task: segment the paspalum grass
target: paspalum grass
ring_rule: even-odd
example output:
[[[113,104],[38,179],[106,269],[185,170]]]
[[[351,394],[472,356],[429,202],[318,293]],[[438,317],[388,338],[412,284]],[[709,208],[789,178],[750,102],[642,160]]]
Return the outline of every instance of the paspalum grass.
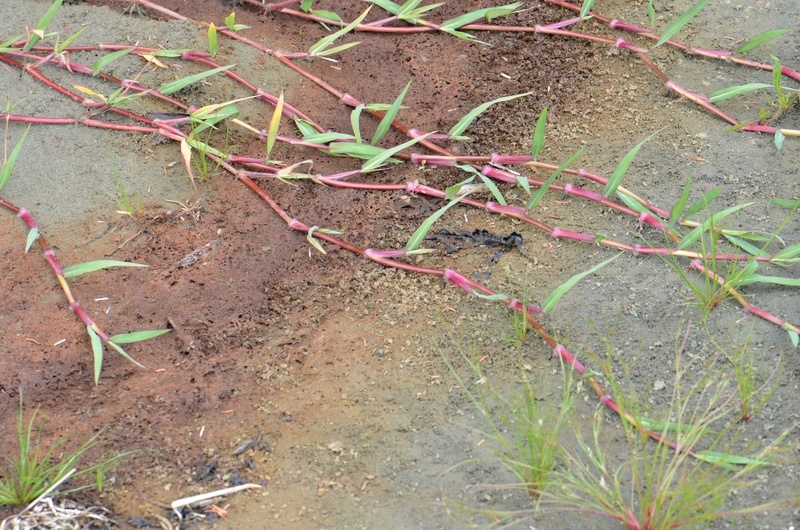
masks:
[[[315,247],[322,248],[322,241],[355,252],[381,265],[442,277],[468,292],[503,303],[512,310],[523,313],[532,327],[568,365],[585,374],[585,368],[533,318],[542,310],[496,291],[453,270],[427,267],[402,260],[406,257],[426,251],[419,247],[429,229],[449,209],[463,204],[523,220],[555,237],[602,245],[639,254],[657,253],[693,258],[706,257],[680,247],[708,228],[708,223],[699,223],[684,237],[677,234],[669,212],[646,201],[621,186],[623,176],[643,141],[631,150],[609,180],[587,170],[573,170],[568,167],[581,153],[557,167],[533,159],[541,152],[546,115],[543,111],[534,139],[531,157],[507,156],[459,158],[435,141],[457,139],[486,106],[517,98],[523,95],[507,96],[482,105],[459,121],[448,134],[417,131],[402,124],[397,117],[408,85],[392,105],[369,105],[339,90],[292,61],[296,58],[328,57],[344,51],[353,44],[333,45],[350,31],[374,27],[363,23],[366,13],[353,22],[341,24],[342,28],[318,41],[306,52],[282,52],[267,48],[244,37],[234,28],[216,30],[219,34],[257,48],[323,88],[354,109],[350,119],[354,134],[327,131],[284,99],[261,90],[236,73],[233,65],[220,65],[211,60],[211,54],[184,50],[167,50],[111,44],[88,46],[28,46],[30,40],[15,38],[0,45],[0,61],[23,70],[57,92],[92,109],[117,114],[129,123],[105,121],[92,114],[78,118],[47,118],[2,114],[6,120],[41,124],[78,124],[109,129],[158,134],[181,143],[182,151],[199,150],[258,194],[292,229],[304,232]],[[179,118],[152,119],[101,101],[92,101],[55,82],[39,70],[49,62],[67,68],[75,75],[96,75],[125,88],[168,102],[196,116],[199,111],[179,101],[179,92],[188,85],[217,74],[229,77],[275,108],[268,128],[264,131],[240,120],[232,101],[203,113],[201,120],[210,126],[221,118],[266,139],[272,147],[276,141],[316,148],[321,152],[363,159],[362,168],[328,176],[302,174],[295,169],[305,163],[287,165],[254,156],[231,156],[178,129]],[[256,177],[283,180],[305,178],[332,186],[423,194],[445,199],[449,203],[422,224],[402,250],[382,250],[357,247],[337,237],[335,233],[295,219],[255,182]],[[582,234],[547,225],[533,218],[530,208],[506,204],[499,187],[502,183],[562,192],[598,203],[635,218],[678,243],[678,248],[648,248],[615,241],[600,234]],[[211,68],[155,88],[142,87],[133,82],[117,80],[101,72],[108,61],[88,67],[70,59],[65,52],[100,51],[116,53],[127,49],[144,60],[158,68],[165,68],[164,60],[176,59],[198,63]],[[414,163],[440,162],[468,173],[470,178],[447,190],[437,190],[412,181],[405,184],[347,181],[353,175],[369,177],[372,173],[409,159]],[[460,33],[471,30],[496,30],[502,26],[473,23],[481,18],[491,19],[515,11],[496,8],[472,13],[435,26],[422,23],[421,12],[405,20],[430,30]],[[102,340],[126,356],[117,344],[147,338],[143,333],[111,337],[101,333],[65,290],[71,307],[86,324],[92,341],[97,377],[102,359]],[[379,119],[378,133],[392,126],[412,139],[390,148],[362,142],[359,121],[367,113]],[[555,183],[560,174],[577,176],[604,186],[602,193]],[[501,163],[519,164],[552,172],[546,183],[497,165]],[[473,200],[465,191],[477,177],[491,190],[496,202]],[[799,260],[800,247],[789,247],[769,256],[755,256],[753,260],[792,262]],[[294,120],[302,139],[279,135],[281,116]],[[795,327],[749,304],[744,308],[796,334]],[[616,404],[602,390],[597,379],[587,373],[587,381],[606,405],[617,411]],[[426,147],[436,155],[417,157],[404,153],[410,146]],[[172,18],[184,18],[148,0],[139,2]],[[397,8],[398,19],[419,7],[413,0]],[[52,253],[45,255],[63,286],[65,283]],[[644,53],[620,41],[615,44],[644,58]],[[724,256],[718,259],[748,260],[747,253]],[[376,5],[392,12],[394,3],[382,2]],[[538,28],[513,28],[505,31],[530,31]],[[528,203],[534,208],[537,192]],[[690,220],[682,219],[680,223],[692,227]],[[38,61],[26,67],[21,61]],[[55,50],[65,53],[56,58]],[[782,66],[782,73],[791,71]]]

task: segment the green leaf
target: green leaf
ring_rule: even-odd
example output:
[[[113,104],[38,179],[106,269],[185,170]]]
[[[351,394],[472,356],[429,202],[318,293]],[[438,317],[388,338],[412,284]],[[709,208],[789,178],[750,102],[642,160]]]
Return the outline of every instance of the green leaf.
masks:
[[[117,344],[125,344],[138,342],[158,337],[171,331],[171,329],[162,329],[158,330],[145,330],[115,335],[109,338],[109,341],[112,341]]]
[[[782,208],[794,210],[800,208],[800,200],[775,199],[771,199],[768,204],[773,206],[773,204]]]
[[[235,24],[235,12],[232,12],[229,16],[224,19],[227,28],[232,31],[238,31],[243,29],[247,29],[250,27],[242,24]]]
[[[319,52],[315,55],[324,59],[326,56],[336,54],[355,46],[361,43],[361,41],[356,41],[336,46]],[[338,61],[332,60],[334,62]]]
[[[491,301],[502,301],[509,300],[511,296],[501,293],[497,293],[493,295],[487,295],[473,289],[472,293],[477,297],[483,299]]]
[[[213,58],[215,57],[219,50],[219,45],[216,27],[214,23],[210,23],[208,29],[208,34],[209,52]]]
[[[522,6],[522,2],[501,6],[486,8],[473,11],[447,21],[441,24],[442,30],[455,30],[483,18],[488,20],[513,13],[517,9]]]
[[[690,20],[696,16],[709,0],[700,0],[697,4],[690,9],[673,22],[661,36],[654,47],[660,46],[681,30]]]
[[[7,185],[13,171],[13,167],[18,157],[25,139],[30,129],[30,123],[20,138],[15,145],[7,159],[0,169],[0,190],[4,189]]]
[[[712,215],[704,222],[694,229],[681,239],[677,246],[677,250],[684,250],[696,241],[702,234],[704,232],[718,225],[720,221],[726,217],[740,210],[753,204],[754,203],[746,203],[737,205]]]
[[[304,138],[304,140],[306,136],[314,135],[319,133],[312,123],[306,120],[298,118],[295,118],[295,123],[299,131]]]
[[[768,256],[768,254],[762,249],[755,246],[744,239],[723,232],[723,236],[735,246],[754,256]]]
[[[364,19],[370,11],[371,5],[355,20],[345,27],[334,33],[325,37],[310,47],[309,53],[313,55],[319,55],[327,49],[335,40],[356,28]]]
[[[209,70],[167,83],[158,88],[160,93],[166,95],[172,94],[182,89],[191,84],[229,69],[235,66],[235,64],[230,64],[232,65],[223,66]]]
[[[0,53],[11,51],[18,50],[18,47],[11,46],[19,41],[26,36],[24,35],[18,35],[0,44]]]
[[[53,3],[43,16],[35,27],[35,31],[42,32],[47,29],[62,3],[62,0],[55,0]],[[23,48],[23,52],[27,53],[34,46],[39,42],[40,38],[38,34],[32,31],[27,42],[26,43]]]
[[[454,127],[450,129],[449,134],[456,136],[461,135],[472,123],[476,118],[494,104],[508,101],[526,96],[532,94],[532,92],[527,92],[525,93],[503,97],[502,97],[480,105],[471,111],[460,120]]]
[[[103,359],[103,346],[100,338],[91,326],[87,326],[87,330],[90,337],[94,360],[94,376],[95,384],[98,385]]]
[[[772,80],[772,85],[780,92],[782,85],[782,71],[781,64],[779,58],[774,55],[770,57],[773,59]]]
[[[267,147],[266,158],[269,158],[271,152],[274,146],[277,136],[284,104],[284,95],[282,90],[281,90],[269,125],[267,139]]]
[[[680,198],[673,206],[670,212],[668,228],[672,230],[685,210],[689,197],[691,185],[691,176],[689,176],[684,187]]]
[[[630,196],[617,191],[616,196],[627,206],[638,213],[646,213],[654,217],[658,217],[642,204],[638,201]]]
[[[379,124],[370,144],[375,145],[389,130],[394,120],[398,113],[403,100],[409,89],[412,81],[410,79],[400,94],[391,106]]]
[[[149,54],[155,57],[166,57],[175,58],[180,57],[189,50],[187,49],[173,49],[171,50],[165,49],[163,50],[156,50]]]
[[[366,144],[360,144],[352,142],[334,142],[329,145],[328,152],[333,155],[344,155],[367,160],[371,159],[378,155],[386,152],[387,150],[383,148]],[[391,158],[386,162],[397,163],[401,161],[397,159]]]
[[[585,19],[588,13],[592,8],[595,2],[595,0],[583,0],[582,7],[580,13],[580,17],[581,19]]]
[[[647,9],[648,16],[650,23],[650,27],[653,28],[655,27],[655,22],[656,14],[655,9],[653,4],[653,0],[649,0],[648,2]]]
[[[545,313],[549,313],[555,308],[561,297],[565,294],[581,280],[585,277],[595,272],[619,257],[623,253],[618,253],[618,254],[594,266],[590,269],[575,275],[566,282],[555,289],[549,294],[541,308]]]
[[[148,265],[114,260],[99,260],[95,261],[87,262],[70,266],[63,269],[63,276],[66,278],[72,278],[87,273],[112,267],[148,267]]]
[[[456,197],[461,191],[464,186],[470,184],[474,181],[474,177],[470,177],[454,185],[450,186],[445,189],[445,200],[450,200]]]
[[[645,417],[637,417],[636,419],[644,429],[655,432],[697,432],[697,428],[689,424],[685,424],[659,420],[655,420]],[[702,435],[704,436],[710,431],[707,429],[702,429]]]
[[[85,31],[89,28],[88,24],[70,36],[55,49],[55,53],[60,54]]]
[[[409,251],[416,250],[421,244],[427,235],[432,226],[444,213],[463,199],[466,195],[466,194],[455,197],[446,205],[435,212],[422,223],[412,235],[406,245],[405,249]]]
[[[549,187],[563,171],[569,167],[582,153],[584,150],[585,146],[583,146],[556,169],[538,191],[537,191],[526,205],[526,208],[530,210],[537,206],[547,192]]]
[[[340,23],[343,22],[340,16],[336,13],[331,11],[323,10],[313,10],[311,13],[315,16],[336,22]]]
[[[777,129],[774,136],[774,142],[778,150],[781,150],[785,139],[785,137],[781,130],[782,129]]]
[[[800,343],[800,334],[792,330],[786,329],[790,336],[790,339],[794,347],[798,347]]]
[[[715,451],[705,450],[703,451],[698,451],[694,453],[697,459],[704,461],[708,463],[732,470],[738,470],[738,466],[746,465],[763,466],[770,466],[774,464],[764,461]]]
[[[356,142],[360,144],[362,143],[362,139],[360,131],[360,116],[365,107],[365,104],[359,104],[351,113],[350,120]]]
[[[427,133],[421,136],[410,140],[391,149],[387,149],[368,160],[362,165],[362,172],[369,172],[377,169],[392,156],[401,151],[427,138],[431,133]]]
[[[776,260],[784,260],[793,258],[796,256],[800,255],[800,243],[799,243],[786,247],[774,254],[773,259]]]
[[[310,11],[313,1],[314,0],[303,0],[301,4],[301,10],[307,13]]]
[[[765,283],[793,287],[800,287],[800,279],[771,276],[765,276],[757,274],[752,274],[743,279],[735,281],[735,285],[738,286],[748,285],[754,283]]]
[[[531,193],[530,183],[527,177],[521,175],[516,177],[517,183],[518,185],[524,189],[530,197]]]
[[[765,42],[790,32],[792,30],[786,29],[777,29],[775,30],[771,30],[764,32],[749,40],[737,49],[736,53],[739,54],[745,53],[755,48]]]
[[[334,141],[342,141],[355,140],[354,136],[349,134],[333,132],[323,133],[317,133],[315,130],[314,133],[303,138],[303,140],[314,143],[323,144]]]
[[[546,105],[540,114],[535,127],[531,151],[531,155],[534,159],[543,151],[544,145],[546,124],[548,109]]]
[[[113,341],[109,340],[108,343],[109,345],[131,362],[140,367],[145,369],[145,366],[138,362],[133,359],[123,348]]]
[[[691,205],[686,211],[683,216],[684,220],[699,212],[708,208],[711,202],[722,192],[722,188],[715,188],[705,194]]]
[[[38,228],[33,228],[29,231],[26,242],[25,253],[27,253],[34,242],[39,239],[40,234]]]
[[[611,177],[607,182],[602,195],[607,198],[611,196],[616,191],[619,186],[635,156],[644,144],[655,135],[664,130],[662,128],[643,140],[628,152],[617,167]]]
[[[479,173],[480,178],[490,191],[497,202],[502,205],[506,205],[507,203],[504,197],[497,186],[493,180],[489,178],[484,175]],[[466,166],[471,167],[472,166]]]
[[[396,15],[401,6],[389,0],[370,0],[370,3],[377,5],[383,9],[394,15]]]
[[[132,52],[135,48],[128,48],[126,49],[122,49],[104,56],[94,63],[92,67],[92,75],[95,76],[106,66],[119,58]]]
[[[756,90],[772,88],[772,84],[760,83],[750,83],[748,84],[728,87],[717,91],[710,95],[710,102],[715,103],[734,97],[738,95]]]

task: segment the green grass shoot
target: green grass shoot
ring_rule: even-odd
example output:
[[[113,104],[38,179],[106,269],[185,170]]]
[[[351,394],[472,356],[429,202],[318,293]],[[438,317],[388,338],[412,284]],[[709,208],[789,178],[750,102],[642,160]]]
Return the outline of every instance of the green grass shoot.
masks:
[[[676,34],[693,18],[698,14],[703,7],[707,4],[708,0],[700,0],[697,4],[684,13],[669,26],[662,34],[654,47],[660,46]]]
[[[579,150],[575,152],[572,156],[558,167],[541,187],[533,196],[526,205],[526,209],[530,210],[536,207],[547,192],[550,186],[562,172],[570,166],[576,159],[580,157],[586,146],[582,146]]]
[[[95,385],[98,385],[103,361],[103,348],[102,341],[96,332],[92,328],[91,326],[87,326],[87,331],[89,335],[93,353],[94,379]]]
[[[135,49],[132,47],[130,48],[122,49],[106,55],[101,58],[93,64],[92,69],[92,75],[96,77],[103,68],[119,58],[132,52]]]
[[[387,111],[383,118],[380,122],[370,143],[374,145],[382,138],[383,138],[390,128],[401,107],[402,102],[408,91],[411,85],[411,81],[410,79],[394,102]]]
[[[235,64],[231,64],[202,72],[164,84],[159,88],[159,92],[165,95],[169,95],[179,91],[188,86],[196,82],[229,69],[235,66]]]
[[[29,125],[15,145],[7,159],[3,163],[2,167],[0,167],[0,190],[3,190],[7,185],[11,176],[13,169],[22,147],[24,141],[30,129],[30,125]]]
[[[218,38],[216,26],[214,23],[210,23],[208,29],[208,40],[209,52],[213,58],[218,54],[220,48]]]
[[[620,185],[628,169],[637,153],[646,142],[664,129],[662,128],[649,136],[638,144],[628,152],[619,164],[612,175],[608,180],[603,191],[603,196],[607,198],[611,196],[617,189]]]
[[[709,230],[718,225],[723,219],[736,212],[753,204],[754,203],[744,203],[726,209],[712,215],[700,225],[696,227],[680,240],[677,246],[678,250],[684,250],[696,241],[704,232]],[[716,234],[712,234],[712,237],[716,237]]]
[[[361,114],[365,107],[365,104],[360,104],[351,111],[350,119],[353,132],[356,142],[360,144],[363,143],[360,131],[360,118]]]
[[[482,104],[472,110],[463,117],[455,126],[450,129],[449,134],[458,137],[471,125],[476,118],[490,107],[495,104],[512,100],[533,94],[530,91],[525,93],[502,97]]]
[[[580,15],[579,15],[582,20],[586,18],[589,12],[592,8],[595,2],[595,0],[583,0],[582,6],[581,8]]]
[[[427,235],[434,223],[452,207],[459,203],[470,191],[463,194],[459,194],[463,185],[470,183],[474,178],[470,178],[446,189],[446,197],[450,202],[446,205],[435,212],[424,221],[415,231],[410,238],[405,247],[406,251],[412,251],[417,250]]]
[[[250,26],[235,23],[235,12],[232,12],[229,16],[224,19],[225,24],[228,29],[232,31],[239,31],[244,29],[248,29]]]
[[[674,228],[685,211],[690,193],[691,185],[691,176],[688,176],[680,198],[673,206],[670,213],[668,228],[670,231]]]
[[[414,138],[404,143],[390,149],[383,150],[378,154],[366,161],[362,166],[362,172],[370,172],[378,169],[394,155],[407,148],[423,140],[433,133],[427,133],[419,137]]]
[[[66,278],[72,278],[87,273],[113,267],[148,267],[148,265],[123,261],[111,260],[98,260],[96,261],[86,262],[70,266],[63,269],[63,276]]]
[[[535,159],[543,151],[544,147],[546,125],[548,109],[546,105],[542,110],[540,114],[535,127],[531,149],[531,156]]]
[[[575,275],[552,291],[547,297],[542,305],[541,309],[546,313],[548,313],[552,311],[558,303],[563,295],[565,294],[584,278],[610,263],[619,257],[623,253],[619,253],[614,256],[594,266],[586,271],[579,273]]]
[[[371,8],[371,5],[355,20],[343,28],[336,32],[321,39],[309,48],[309,55],[322,57],[342,51],[360,43],[360,41],[348,43],[343,45],[332,48],[328,48],[336,39],[350,32],[354,29],[365,19]]]
[[[764,32],[751,39],[746,42],[736,50],[736,54],[742,54],[752,50],[766,42],[790,32],[792,30],[786,29],[776,29]]]
[[[23,48],[23,52],[28,53],[44,36],[44,32],[52,21],[61,5],[63,0],[55,0],[48,10],[45,13],[35,27],[30,33],[29,37]]]
[[[716,91],[710,95],[710,99],[711,103],[715,103],[729,99],[738,95],[756,90],[773,88],[771,84],[761,83],[756,82],[743,85],[729,87]]]

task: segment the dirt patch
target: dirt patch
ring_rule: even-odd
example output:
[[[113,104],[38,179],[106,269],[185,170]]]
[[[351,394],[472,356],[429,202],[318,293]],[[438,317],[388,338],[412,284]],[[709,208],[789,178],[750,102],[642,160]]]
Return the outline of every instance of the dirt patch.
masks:
[[[226,520],[206,514],[220,529],[265,526],[350,528],[383,526],[445,528],[473,517],[457,507],[514,511],[531,507],[524,492],[474,487],[509,483],[514,477],[487,456],[474,427],[482,422],[446,363],[467,377],[461,353],[481,353],[487,375],[511,385],[519,373],[534,374],[549,393],[558,393],[558,363],[532,334],[519,346],[506,311],[432,278],[386,269],[329,244],[322,256],[239,182],[218,171],[193,191],[176,145],[142,135],[74,126],[32,128],[5,197],[34,213],[64,264],[108,257],[146,263],[150,268],[102,272],[73,280],[82,307],[113,333],[171,326],[173,333],[129,349],[147,370],[107,353],[99,386],[93,386],[91,349],[81,323],[70,314],[46,263],[35,253],[22,256],[26,235],[13,215],[0,216],[2,277],[0,413],[9,426],[22,391],[26,409],[41,406],[45,441],[67,436],[73,443],[106,427],[107,451],[139,450],[116,468],[106,491],[90,500],[111,506],[120,522],[166,514],[163,505],[174,499],[246,481],[264,484],[263,491],[231,498]],[[490,47],[439,34],[392,36],[359,34],[362,44],[342,54],[340,63],[302,61],[302,67],[362,101],[388,103],[413,79],[400,119],[418,129],[445,131],[476,105],[504,95],[532,92],[528,97],[491,108],[467,131],[472,140],[455,148],[459,154],[527,153],[538,111],[549,105],[548,143],[541,159],[558,164],[583,145],[581,167],[609,175],[630,147],[666,126],[639,151],[624,186],[669,209],[690,174],[698,194],[722,186],[718,209],[744,202],[756,203],[735,219],[750,229],[774,231],[785,213],[766,206],[771,198],[797,199],[797,149],[790,137],[779,153],[768,136],[728,133],[723,123],[665,91],[663,83],[636,58],[604,45],[536,34],[480,33]],[[655,382],[671,381],[674,337],[687,321],[695,323],[687,354],[699,371],[714,351],[708,335],[727,345],[751,338],[760,365],[771,367],[779,355],[784,365],[781,383],[766,409],[743,427],[742,445],[767,441],[796,420],[796,391],[800,370],[786,333],[725,301],[704,321],[686,286],[667,261],[626,254],[581,284],[542,323],[576,352],[604,352],[607,339],[656,409],[665,407],[670,391]],[[480,244],[420,258],[422,266],[453,268],[537,303],[566,279],[613,255],[599,247],[558,240],[506,218],[459,206],[440,225],[451,232],[485,230],[501,237],[520,233],[524,253],[514,246],[503,253]],[[417,225],[442,205],[439,201],[401,192],[381,193],[259,181],[290,215],[307,224],[344,230],[347,241],[366,248],[402,248]],[[120,9],[79,3],[61,8],[53,28],[89,24],[85,42],[140,42],[172,48],[206,49],[204,25],[117,14]],[[284,89],[288,101],[330,130],[350,131],[349,109],[336,99],[252,48],[224,41],[223,55],[248,79],[272,94]],[[789,0],[742,7],[708,6],[680,37],[700,47],[730,48],[729,33],[741,40],[774,26],[775,13],[792,11]],[[540,219],[554,226],[638,243],[655,232],[639,231],[631,219],[587,202],[551,194],[536,210]],[[654,58],[675,82],[699,92],[770,78],[736,66],[660,49]],[[320,25],[241,6],[236,21],[252,26],[245,35],[273,49],[303,51],[327,33]],[[21,115],[76,116],[86,110],[53,94],[31,78],[10,69],[1,73],[0,85]],[[387,184],[417,180],[440,189],[464,179],[463,173],[447,168],[401,166],[378,177]],[[753,301],[792,322],[798,319],[797,296],[789,289],[753,285],[746,289]],[[748,492],[742,503],[759,502],[797,487],[795,466],[786,464],[765,471],[770,481]],[[197,21],[221,23],[231,8],[223,2],[170,0],[161,4]],[[227,79],[215,79],[182,96],[188,104],[203,105],[247,95]],[[280,145],[273,156],[292,162],[314,158],[314,172],[329,173],[359,167],[350,162]],[[534,4],[502,23],[533,26],[571,16],[560,9]],[[2,23],[8,37],[35,23],[47,4],[27,1]],[[584,528],[584,519],[547,514],[527,523],[542,528]],[[644,9],[610,1],[598,10],[644,25]],[[796,37],[759,48],[759,56],[798,57]],[[244,102],[241,116],[265,130],[272,107]],[[263,156],[263,142],[231,130],[230,143],[240,152]],[[138,80],[155,87],[196,67],[183,64],[181,71],[147,71]],[[784,512],[765,515],[752,526],[790,527],[798,516]],[[451,1],[437,15],[445,19],[492,3]],[[108,72],[120,78],[133,78],[143,65],[127,56]],[[116,213],[125,190],[142,202],[135,219]],[[364,6],[319,4],[351,21]],[[744,117],[757,111],[751,103],[726,103],[726,111]],[[685,1],[660,11],[662,25],[690,6]],[[597,400],[588,394],[576,414],[589,422]],[[789,244],[800,240],[796,217],[780,233]],[[6,428],[0,452],[13,453],[14,432]],[[76,79],[54,67],[45,71],[68,86]],[[73,53],[72,59],[89,65],[100,55]],[[522,190],[507,190],[508,202],[525,203]],[[608,435],[611,451],[625,451],[619,436]],[[83,77],[79,81],[99,92],[109,86]],[[11,123],[9,137],[15,142],[24,127]],[[780,124],[797,129],[797,110]],[[405,139],[390,132],[386,146]],[[795,268],[775,273],[797,278]],[[591,31],[612,36],[597,24]],[[165,112],[158,106],[136,111]]]

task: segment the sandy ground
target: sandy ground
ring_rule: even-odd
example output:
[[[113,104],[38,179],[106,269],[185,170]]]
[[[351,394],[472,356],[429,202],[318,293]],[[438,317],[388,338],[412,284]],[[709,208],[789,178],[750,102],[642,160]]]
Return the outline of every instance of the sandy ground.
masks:
[[[520,488],[495,488],[514,479],[486,450],[484,423],[448,365],[475,389],[463,355],[479,360],[492,387],[511,393],[522,378],[532,379],[542,396],[559,396],[560,364],[533,332],[517,342],[509,312],[431,277],[385,269],[340,249],[319,255],[243,185],[220,171],[193,190],[175,144],[146,135],[74,126],[33,126],[4,198],[33,212],[64,264],[107,257],[149,263],[149,269],[106,272],[74,280],[83,306],[112,333],[170,326],[174,333],[129,349],[147,370],[107,353],[100,385],[93,386],[90,347],[81,324],[69,311],[46,264],[36,252],[23,256],[25,227],[11,214],[2,217],[3,304],[0,308],[0,413],[8,427],[0,440],[0,453],[14,450],[13,419],[21,391],[27,411],[40,405],[44,441],[69,436],[72,444],[105,427],[109,441],[104,453],[139,450],[117,467],[104,493],[82,499],[109,505],[122,527],[158,520],[171,500],[241,482],[262,483],[263,490],[226,499],[227,517],[195,523],[222,528],[445,528],[493,521],[480,511],[524,511],[532,504]],[[464,154],[526,154],[540,108],[550,106],[547,145],[539,159],[558,165],[582,145],[586,150],[575,166],[609,176],[629,149],[659,130],[640,150],[623,185],[668,210],[691,175],[694,197],[721,186],[714,211],[751,201],[729,227],[779,233],[788,245],[800,241],[798,219],[767,203],[774,198],[798,200],[798,140],[789,137],[779,152],[770,135],[727,132],[724,122],[669,94],[660,80],[630,53],[560,37],[494,33],[483,35],[491,48],[441,35],[368,35],[338,63],[298,62],[336,87],[367,102],[389,102],[413,78],[401,120],[421,130],[446,130],[468,110],[495,97],[533,91],[526,99],[494,107],[468,129],[473,141],[455,148]],[[684,360],[690,372],[705,372],[714,358],[721,375],[732,370],[723,357],[748,342],[763,380],[780,361],[781,381],[765,409],[741,426],[733,450],[756,452],[796,422],[800,365],[786,331],[749,315],[729,299],[704,316],[678,271],[688,264],[649,256],[623,255],[573,289],[541,323],[594,370],[591,354],[613,353],[619,378],[628,378],[656,416],[667,408],[672,390],[676,337],[690,325]],[[475,209],[456,207],[437,228],[522,235],[525,253],[464,243],[458,253],[424,256],[420,265],[450,267],[538,304],[560,283],[614,254],[610,249],[547,237],[531,227]],[[430,198],[264,181],[261,185],[294,216],[309,225],[345,229],[345,239],[363,247],[401,248],[417,225],[441,205]],[[795,32],[755,49],[747,57],[768,62],[772,53],[789,66],[800,67],[799,29],[793,0],[711,4],[678,36],[694,47],[732,49],[761,31],[785,26]],[[64,31],[88,24],[80,43],[113,42],[205,50],[205,26],[122,14],[115,6],[64,5],[51,27]],[[288,101],[333,130],[349,130],[349,110],[327,93],[252,48],[224,41],[222,58],[250,81],[271,94],[284,90]],[[548,225],[638,243],[659,237],[630,218],[594,204],[551,192],[534,213]],[[770,74],[660,48],[651,56],[676,84],[707,94],[726,86],[770,81]],[[325,33],[317,24],[239,6],[236,19],[253,27],[246,35],[274,49],[305,50]],[[19,115],[78,116],[87,111],[10,67],[0,69],[0,88]],[[739,491],[734,506],[749,506],[797,491],[796,448],[788,448],[777,466],[758,472],[759,485]],[[800,318],[798,296],[791,288],[755,285],[743,289],[751,302],[795,324]],[[421,181],[442,188],[464,178],[451,170],[402,165],[380,176],[381,182]],[[48,4],[28,0],[0,7],[4,40],[35,23]],[[247,95],[221,76],[179,95],[189,104],[202,105]],[[521,516],[520,527],[579,528],[614,523],[605,519],[549,511],[536,517]],[[231,8],[221,2],[164,2],[166,6],[201,22],[221,23]],[[315,158],[314,172],[326,173],[358,167],[305,149],[278,146],[276,153],[288,163]],[[617,416],[607,412],[603,440],[614,461],[623,462],[628,451]],[[800,521],[789,509],[735,522],[750,528],[791,528]],[[568,13],[534,3],[508,23],[533,25],[567,18]],[[600,0],[598,12],[645,26],[644,6]],[[81,84],[105,94],[111,85],[48,66],[45,73],[67,86]],[[723,110],[743,119],[756,119],[760,103],[754,95],[721,103]],[[585,390],[576,408],[574,423],[588,432],[598,399]],[[180,70],[145,71],[138,82],[153,86],[200,69],[183,63]],[[241,104],[243,117],[265,130],[272,107],[250,101]],[[263,142],[234,130],[228,140],[242,153],[263,156]],[[121,79],[136,76],[143,62],[126,56],[107,71]],[[692,4],[681,0],[657,7],[661,28]],[[134,220],[117,212],[125,192],[142,202]],[[442,19],[474,8],[473,2],[447,2]],[[800,129],[797,107],[781,118],[780,127]],[[766,267],[766,273],[798,278],[797,268]],[[503,188],[510,203],[525,203],[523,191]],[[334,8],[351,20],[362,6],[349,4]],[[589,21],[587,31],[617,38],[609,29]],[[100,55],[83,52],[72,59],[91,65]],[[166,112],[168,108],[141,103],[136,112]],[[9,146],[18,139],[24,127],[11,123]],[[282,134],[297,134],[286,122]],[[386,146],[403,140],[390,134]]]

